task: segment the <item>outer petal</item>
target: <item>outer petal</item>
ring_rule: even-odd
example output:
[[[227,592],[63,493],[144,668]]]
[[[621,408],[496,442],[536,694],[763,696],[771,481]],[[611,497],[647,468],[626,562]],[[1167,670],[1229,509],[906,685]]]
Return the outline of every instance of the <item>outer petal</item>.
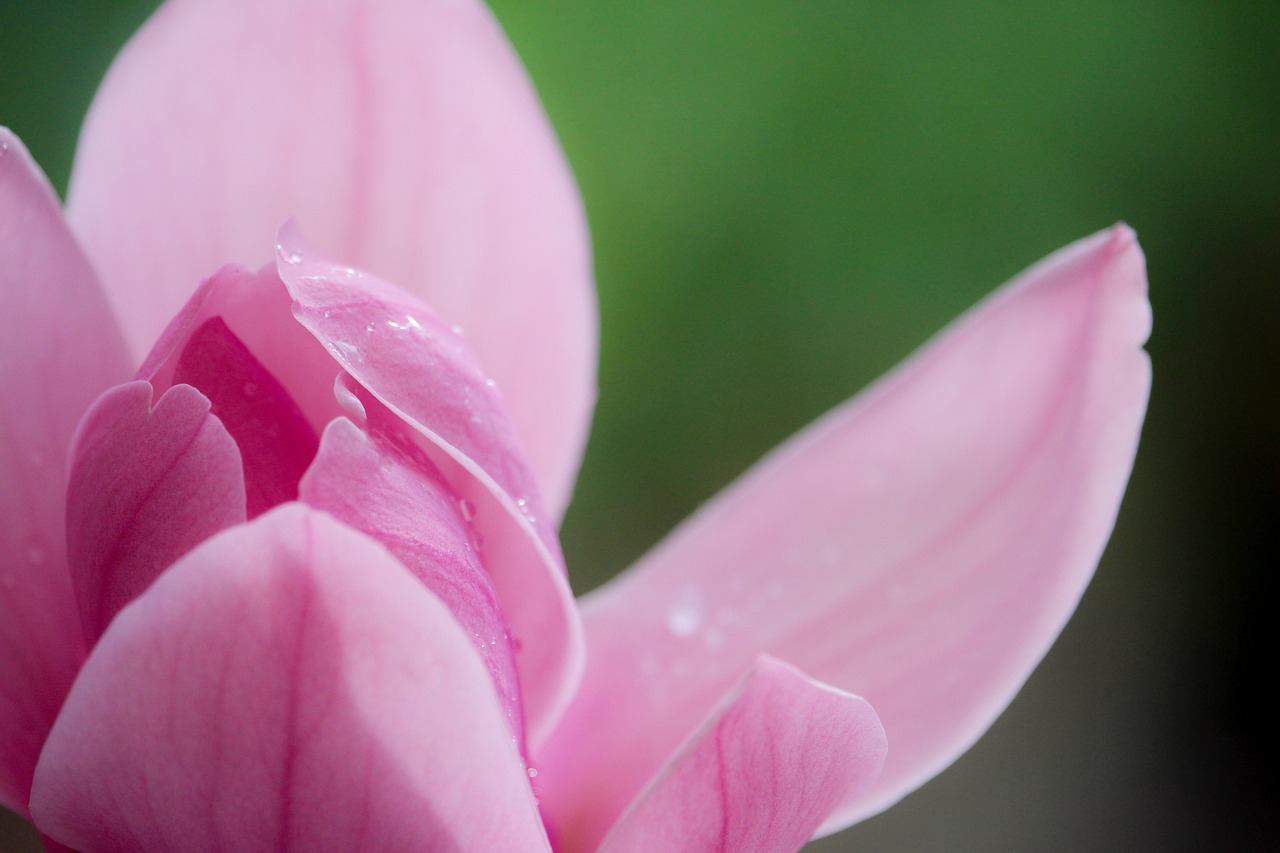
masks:
[[[113,622],[86,664],[42,754],[32,795],[32,813],[41,831],[81,851],[218,851],[549,850],[523,765],[496,703],[488,676],[447,610],[378,545],[329,518],[293,504],[211,539],[174,566]]]
[[[18,139],[0,127],[0,312],[7,330],[0,338],[0,543],[0,804],[25,815],[28,789],[39,749],[85,652],[65,557],[64,511],[65,477],[63,462],[69,440],[84,409],[105,388],[127,378],[128,364],[123,344],[91,270],[63,222],[56,196]]]
[[[107,391],[94,403],[80,425],[71,450],[67,505],[68,552],[85,636],[92,646],[118,611],[144,591],[174,561],[213,534],[246,520],[245,486],[240,454],[234,440],[210,409],[210,400],[189,385],[175,385],[152,408],[152,385],[137,380]]]
[[[291,224],[285,224],[280,233],[279,272],[294,299],[294,314],[360,386],[354,390],[372,422],[397,420],[407,426],[457,495],[470,503],[474,526],[483,538],[483,559],[513,631],[519,656],[530,739],[536,744],[549,730],[572,694],[582,667],[581,627],[568,585],[554,524],[542,505],[537,482],[512,429],[495,382],[484,373],[464,337],[415,298],[373,276],[329,261],[304,245]]]
[[[585,602],[590,660],[582,691],[556,739],[536,759],[543,772],[544,804],[558,823],[586,822],[601,832],[755,654],[764,651],[793,662],[814,677],[865,697],[876,707],[892,745],[882,777],[873,788],[842,803],[824,828],[828,832],[886,807],[944,768],[991,724],[1042,656],[1074,608],[1109,535],[1132,461],[1149,388],[1149,362],[1140,348],[1151,327],[1142,255],[1130,230],[1122,225],[1061,250],[981,305],[888,377],[781,448],[684,525],[635,568]],[[588,767],[611,784],[592,788],[579,782]]]
[[[271,259],[268,237],[287,216],[297,216],[328,254],[402,284],[467,329],[490,372],[509,390],[508,403],[555,513],[567,503],[594,399],[596,324],[587,235],[579,196],[534,91],[487,8],[467,0],[170,0],[130,43],[106,78],[84,128],[69,194],[70,216],[118,305],[128,305],[127,334],[139,357],[203,276],[230,260],[255,268]]]
[[[644,853],[648,851],[793,853],[805,843],[838,803],[866,789],[879,775],[886,752],[885,732],[871,707],[862,699],[815,682],[777,660],[762,657],[748,676],[684,746],[608,836],[600,853]]]

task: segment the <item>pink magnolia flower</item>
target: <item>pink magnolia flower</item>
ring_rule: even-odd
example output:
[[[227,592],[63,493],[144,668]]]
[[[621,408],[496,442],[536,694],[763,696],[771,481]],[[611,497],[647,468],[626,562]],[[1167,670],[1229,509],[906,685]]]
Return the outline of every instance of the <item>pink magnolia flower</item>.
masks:
[[[526,77],[487,10],[471,0],[170,0],[119,56],[86,121],[64,216],[42,175],[12,133],[0,134],[0,309],[4,316],[0,469],[0,803],[32,820],[54,849],[89,851],[359,850],[786,851],[890,806],[964,752],[1003,709],[1068,618],[1108,538],[1136,446],[1149,384],[1145,268],[1132,232],[1121,225],[1066,247],[1007,285],[880,382],[776,451],[615,582],[574,603],[554,530],[569,497],[594,397],[595,318],[587,237],[575,187]]]

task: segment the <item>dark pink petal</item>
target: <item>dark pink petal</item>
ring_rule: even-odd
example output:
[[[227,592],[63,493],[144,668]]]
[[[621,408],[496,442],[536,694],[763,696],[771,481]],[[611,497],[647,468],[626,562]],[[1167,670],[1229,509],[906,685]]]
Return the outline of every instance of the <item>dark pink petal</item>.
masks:
[[[379,545],[322,514],[291,503],[210,539],[178,562],[111,624],[79,676],[40,759],[32,794],[32,816],[42,832],[80,851],[240,851],[549,850],[525,770],[484,669],[448,610]]]
[[[299,410],[317,435],[329,421],[344,414],[334,397],[334,380],[341,371],[323,347],[293,319],[291,298],[272,265],[254,274],[229,264],[204,281],[168,325],[138,371],[137,378],[148,380],[161,392],[181,380],[184,356],[197,334],[209,335],[209,322],[217,320],[226,327],[203,345],[217,343],[210,355],[244,361],[235,370],[251,373],[260,378],[265,369],[278,393],[285,393],[291,402],[277,400],[272,404],[276,409]],[[241,398],[254,396],[264,389],[255,377],[247,377],[255,393],[246,396],[243,382],[229,386],[226,391],[238,391]],[[232,400],[245,417],[252,417],[253,402]],[[184,370],[195,370],[200,359],[188,354]],[[288,429],[302,429],[299,424]]]
[[[648,853],[652,851],[680,851],[684,853],[726,853],[733,850],[755,853],[795,853],[810,837],[838,803],[866,789],[879,775],[886,753],[885,733],[874,711],[864,700],[813,681],[780,661],[764,657],[690,738],[616,825],[600,848],[601,853]],[[567,837],[560,849],[577,849]]]
[[[170,0],[116,59],[83,129],[69,195],[69,214],[118,306],[128,306],[126,333],[140,356],[202,278],[228,260],[255,268],[270,260],[269,234],[288,216],[296,216],[326,253],[403,285],[466,330],[490,372],[504,386],[517,430],[528,449],[554,515],[567,503],[594,400],[596,324],[590,253],[582,206],[566,163],[525,73],[487,8],[474,0]]]
[[[635,568],[583,602],[590,650],[583,688],[553,741],[537,755],[544,805],[558,825],[569,810],[602,822],[601,834],[735,678],[762,651],[794,663],[815,678],[866,697],[882,719],[891,748],[877,785],[842,802],[822,829],[826,832],[883,809],[940,771],[980,736],[1016,693],[1075,607],[1110,533],[1132,462],[1148,394],[1150,367],[1142,346],[1151,328],[1143,258],[1130,229],[1120,226],[1074,244],[1045,260],[971,312],[885,379],[775,452],[685,524]]]
[[[20,141],[8,129],[0,128],[0,311],[7,332],[0,336],[0,533],[0,805],[25,815],[31,776],[41,746],[85,652],[66,558],[64,525],[65,457],[69,440],[85,408],[104,389],[127,378],[129,366],[124,345],[92,271],[63,221],[56,196]]]
[[[184,383],[199,389],[211,402],[213,411],[233,437],[243,461],[248,516],[252,518],[277,505],[297,498],[298,483],[314,456],[319,444],[318,435],[283,385],[230,330],[222,317],[215,317],[202,323],[187,341],[179,357],[173,376],[174,383]]]
[[[319,452],[300,486],[301,499],[381,542],[449,608],[489,671],[512,732],[524,749],[524,727],[515,652],[510,630],[478,553],[476,532],[469,523],[470,505],[454,496],[435,467],[402,431],[389,432],[398,422],[371,426],[370,432],[362,431],[346,418],[338,418],[326,428]]]
[[[569,699],[581,669],[580,626],[567,583],[553,519],[543,508],[535,479],[510,424],[498,389],[482,370],[463,336],[409,294],[358,270],[333,263],[305,245],[290,224],[280,232],[279,272],[294,299],[294,313],[360,386],[353,390],[373,420],[380,417],[405,423],[453,491],[475,509],[473,523],[483,540],[483,560],[516,638],[530,738],[536,742],[544,735]]]
[[[153,386],[142,380],[109,389],[90,407],[77,432],[69,455],[70,473],[67,501],[67,537],[69,561],[86,639],[92,646],[118,611],[143,592],[162,571],[209,536],[246,519],[244,480],[237,446],[217,417],[210,413],[210,400],[188,385],[173,385],[152,408]]]

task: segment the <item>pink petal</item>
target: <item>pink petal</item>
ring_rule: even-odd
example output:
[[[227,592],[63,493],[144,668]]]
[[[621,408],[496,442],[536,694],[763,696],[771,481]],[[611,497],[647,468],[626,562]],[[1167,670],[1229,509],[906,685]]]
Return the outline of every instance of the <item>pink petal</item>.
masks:
[[[269,237],[284,218],[295,215],[329,254],[403,285],[467,330],[490,372],[509,390],[507,402],[555,513],[567,503],[594,400],[596,322],[589,247],[581,202],[561,152],[526,75],[488,10],[475,0],[237,0],[170,0],[124,50],[101,88],[82,134],[69,195],[69,213],[118,306],[128,306],[127,335],[140,356],[203,276],[229,260],[255,268],[271,259]]]
[[[448,611],[377,544],[326,516],[292,503],[215,537],[186,556],[114,620],[86,663],[42,754],[32,794],[32,813],[41,831],[74,849],[98,851],[218,851],[549,850],[523,765],[495,700],[488,675]]]
[[[209,399],[188,385],[175,385],[152,408],[152,386],[142,380],[111,388],[96,401],[80,424],[71,449],[67,505],[68,554],[86,640],[92,645],[118,611],[144,591],[174,561],[214,533],[246,520],[246,499],[240,454],[232,437],[210,409]]]
[[[756,654],[765,652],[793,662],[815,678],[866,697],[880,714],[892,748],[876,786],[843,802],[822,829],[828,832],[885,808],[943,769],[981,735],[1014,695],[1074,609],[1107,540],[1132,463],[1149,387],[1149,361],[1140,348],[1151,328],[1143,258],[1131,231],[1119,225],[1054,254],[972,311],[889,376],[776,451],[631,570],[584,602],[590,656],[582,690],[556,738],[538,755],[544,806],[556,820],[568,809],[611,821]],[[583,784],[586,778],[608,778],[609,785]]]
[[[8,129],[0,128],[0,314],[5,318],[6,332],[0,339],[0,475],[0,805],[25,815],[31,776],[42,743],[85,652],[66,560],[64,524],[65,472],[63,464],[69,440],[84,409],[105,388],[127,378],[129,366],[124,346],[90,267],[64,223],[56,196],[20,141]]]
[[[239,412],[234,420],[249,421],[259,400],[245,400],[265,392],[262,370],[271,377],[272,393],[283,394],[288,400],[274,400],[271,407],[279,410],[277,417],[287,419],[289,432],[305,431],[293,412],[298,409],[316,434],[331,420],[344,412],[334,397],[334,381],[341,370],[322,346],[293,319],[289,294],[272,266],[254,274],[229,264],[204,281],[168,325],[138,371],[138,378],[150,381],[159,392],[182,380],[185,371],[196,369],[201,359],[186,353],[195,338],[214,320],[226,325],[215,336],[222,339],[209,355],[230,356],[241,362],[235,372],[252,374],[225,388],[227,400]],[[237,438],[251,439],[252,429],[240,429]],[[252,383],[251,395],[244,394],[246,381]],[[312,456],[316,438],[311,436]]]
[[[613,829],[600,849],[602,853],[645,853],[649,851],[793,853],[805,843],[838,803],[865,790],[879,775],[886,753],[885,733],[874,711],[864,700],[813,681],[780,661],[762,656],[750,674],[692,736]]]
[[[294,313],[361,387],[352,389],[372,420],[401,421],[415,431],[415,438],[454,492],[473,508],[473,524],[483,539],[483,561],[511,625],[517,646],[530,739],[537,742],[550,728],[572,694],[582,667],[580,626],[567,581],[552,518],[543,508],[534,476],[507,419],[503,401],[493,381],[487,379],[464,338],[413,297],[371,275],[329,261],[305,245],[290,224],[281,229],[279,272],[294,299]]]
[[[201,323],[184,346],[174,371],[173,381],[197,387],[212,403],[213,411],[232,435],[242,457],[248,514],[250,519],[275,506],[297,498],[298,483],[317,452],[319,437],[287,390],[230,329],[220,316]]]
[[[524,727],[515,649],[505,616],[478,554],[477,535],[466,517],[473,511],[454,496],[435,467],[408,439],[403,427],[391,433],[386,430],[399,424],[391,419],[365,432],[346,418],[338,418],[326,428],[317,457],[300,485],[302,500],[379,541],[447,606],[489,671],[511,730],[524,750]]]

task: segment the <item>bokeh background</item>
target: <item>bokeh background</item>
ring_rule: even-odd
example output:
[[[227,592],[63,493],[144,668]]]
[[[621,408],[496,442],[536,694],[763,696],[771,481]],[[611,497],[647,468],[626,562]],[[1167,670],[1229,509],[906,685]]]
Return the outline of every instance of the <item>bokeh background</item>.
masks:
[[[1276,703],[1263,693],[1277,678],[1274,633],[1280,499],[1280,3],[1086,0],[1064,3],[729,0],[499,0],[494,7],[534,78],[582,185],[594,236],[602,325],[600,397],[592,440],[563,536],[575,587],[583,592],[622,568],[767,450],[894,364],[980,296],[1054,248],[1122,219],[1136,228],[1148,257],[1154,315],[1154,393],[1136,468],[1111,545],[1076,617],[1012,707],[979,744],[946,773],[887,813],[806,849],[817,851],[1277,851]],[[153,0],[0,0],[0,122],[12,127],[63,190],[81,117],[113,54],[156,4]],[[0,850],[35,849],[31,833],[9,818],[0,823]]]

